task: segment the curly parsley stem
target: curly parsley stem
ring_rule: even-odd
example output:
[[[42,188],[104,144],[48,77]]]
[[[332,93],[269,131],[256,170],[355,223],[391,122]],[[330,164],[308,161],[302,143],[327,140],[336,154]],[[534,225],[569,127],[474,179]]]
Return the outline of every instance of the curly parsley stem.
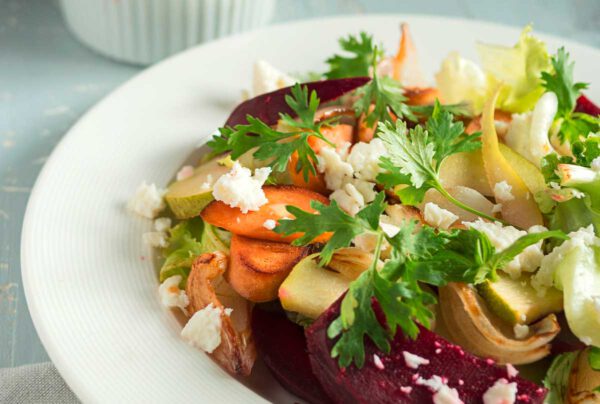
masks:
[[[434,188],[447,199],[452,203],[458,207],[464,210],[491,221],[494,222],[499,222],[504,225],[508,225],[508,223],[501,219],[496,218],[479,211],[467,205],[453,197],[449,192],[445,190],[443,186],[437,181],[434,184]]]
[[[380,230],[378,233],[374,254],[373,260],[369,269],[370,271],[372,270],[376,270],[380,255],[384,238],[384,232]]]

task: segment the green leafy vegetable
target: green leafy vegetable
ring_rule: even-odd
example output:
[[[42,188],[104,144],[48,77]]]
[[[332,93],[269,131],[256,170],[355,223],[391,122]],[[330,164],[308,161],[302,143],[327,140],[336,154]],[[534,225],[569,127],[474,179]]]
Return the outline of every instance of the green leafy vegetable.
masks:
[[[355,92],[360,97],[354,104],[354,108],[357,116],[364,115],[367,126],[372,127],[378,122],[393,122],[392,114],[399,119],[407,119],[415,122],[417,118],[410,107],[405,102],[407,99],[404,95],[401,84],[390,77],[377,75],[375,65],[373,65],[373,79]]]
[[[467,152],[479,149],[482,144],[477,140],[481,133],[465,135],[462,121],[454,122],[452,114],[436,102],[432,115],[428,120],[425,128],[419,125],[412,129],[408,130],[405,123],[397,121],[395,125],[389,123],[379,124],[378,136],[385,143],[389,157],[381,158],[381,167],[386,171],[376,179],[387,188],[394,189],[404,204],[416,205],[421,202],[425,193],[429,189],[434,188],[450,201],[463,209],[490,220],[497,220],[464,204],[453,197],[443,188],[439,178],[439,170],[444,159],[453,154],[461,152]]]
[[[334,79],[352,77],[368,76],[371,65],[374,59],[376,64],[383,56],[384,53],[382,49],[375,46],[373,42],[373,37],[362,31],[358,36],[349,35],[347,38],[340,38],[339,43],[342,49],[350,55],[345,56],[336,54],[326,61],[329,66],[329,71],[324,75],[328,79]]]
[[[310,97],[307,88],[296,84],[291,90],[291,95],[286,96],[286,102],[297,115],[298,119],[293,118],[287,114],[280,114],[281,121],[289,128],[289,132],[281,132],[271,127],[259,119],[251,116],[247,117],[248,124],[225,128],[221,128],[219,135],[215,135],[208,145],[212,148],[214,153],[220,153],[231,151],[231,158],[235,159],[254,149],[253,156],[258,160],[264,161],[275,171],[282,172],[286,170],[291,156],[296,151],[298,155],[298,163],[294,169],[298,172],[302,171],[304,179],[308,181],[309,174],[316,174],[315,166],[317,162],[316,154],[308,142],[308,138],[313,136],[331,144],[320,131],[322,127],[333,123],[336,117],[315,123],[314,119],[316,111],[319,105],[319,100],[315,91],[311,92]]]
[[[192,218],[178,224],[169,230],[168,247],[163,250],[163,254],[165,260],[160,270],[159,280],[162,282],[171,276],[178,275],[182,275],[182,287],[184,286],[190,271],[192,263],[195,257],[203,253],[202,245],[200,241],[203,234],[204,224],[201,218]]]
[[[589,353],[588,358],[589,364],[592,369],[596,371],[600,371],[600,348],[598,347],[591,347]]]
[[[337,357],[342,368],[354,363],[360,368],[364,363],[364,338],[368,336],[381,350],[390,351],[389,341],[399,328],[405,335],[415,338],[418,333],[417,322],[428,327],[433,315],[428,306],[436,302],[436,296],[421,287],[421,282],[441,286],[451,281],[478,283],[495,276],[495,272],[528,246],[548,237],[563,237],[561,232],[548,232],[524,236],[502,252],[496,253],[488,237],[476,230],[455,230],[451,232],[438,231],[428,226],[418,226],[415,221],[405,221],[394,236],[390,236],[381,229],[379,221],[385,207],[385,194],[381,191],[372,203],[366,206],[353,217],[343,212],[335,202],[328,206],[318,203],[312,205],[316,213],[310,213],[288,206],[288,210],[296,219],[281,219],[275,232],[286,235],[304,233],[294,244],[306,245],[322,234],[332,232],[332,236],[321,251],[321,264],[327,263],[336,249],[349,246],[358,234],[370,233],[378,237],[372,263],[351,285],[341,304],[340,315],[328,327],[328,338],[338,338],[332,349],[332,357]],[[391,247],[390,259],[386,261],[382,268],[378,266],[382,244],[386,241]],[[385,323],[381,324],[378,320],[373,307],[374,300],[378,303],[385,316]]]
[[[594,133],[600,131],[600,119],[583,113],[573,112],[576,105],[577,98],[581,95],[581,91],[587,88],[588,84],[580,82],[574,82],[573,72],[574,68],[574,62],[569,62],[569,55],[562,46],[551,60],[554,71],[553,73],[546,72],[542,72],[541,76],[545,89],[555,93],[558,99],[558,109],[555,121],[559,128],[558,135],[559,139],[563,142],[568,142],[572,144],[588,136],[589,133]]]

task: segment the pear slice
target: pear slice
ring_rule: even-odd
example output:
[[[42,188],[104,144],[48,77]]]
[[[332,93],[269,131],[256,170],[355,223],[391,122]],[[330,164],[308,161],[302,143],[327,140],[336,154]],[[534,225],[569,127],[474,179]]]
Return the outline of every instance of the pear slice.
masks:
[[[551,314],[529,327],[528,335],[523,339],[515,339],[513,329],[490,311],[472,286],[460,283],[451,283],[439,289],[439,306],[441,314],[451,340],[477,356],[490,358],[501,364],[511,363],[515,365],[531,363],[539,360],[550,354],[550,343],[561,330],[555,315]]]
[[[525,275],[518,279],[513,279],[506,275],[500,274],[498,280],[494,282],[487,281],[477,286],[477,290],[483,298],[492,312],[511,325],[520,324],[530,324],[538,320],[551,313],[561,312],[563,309],[563,297],[561,292],[554,288],[550,288],[547,292],[543,299],[539,297],[536,290],[531,285],[530,280],[531,276]]]
[[[209,161],[196,168],[192,176],[182,180],[174,182],[169,186],[165,195],[165,199],[176,218],[181,219],[185,219],[198,216],[202,209],[213,200],[212,191],[212,187],[218,178],[229,171],[231,169],[226,165],[221,163],[222,159],[217,158]]]

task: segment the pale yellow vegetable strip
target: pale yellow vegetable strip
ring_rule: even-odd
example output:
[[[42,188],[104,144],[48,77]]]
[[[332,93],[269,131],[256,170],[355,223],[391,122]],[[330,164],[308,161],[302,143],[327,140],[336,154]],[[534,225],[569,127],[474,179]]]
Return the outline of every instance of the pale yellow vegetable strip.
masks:
[[[494,111],[499,92],[498,89],[492,98],[488,99],[484,107],[482,118],[482,153],[485,172],[490,186],[493,190],[497,183],[504,181],[512,187],[511,193],[515,198],[511,200],[497,201],[502,203],[502,208],[501,212],[504,220],[512,225],[520,228],[527,229],[534,225],[542,225],[543,221],[542,216],[533,196],[523,181],[518,175],[501,152],[495,127],[494,120]]]

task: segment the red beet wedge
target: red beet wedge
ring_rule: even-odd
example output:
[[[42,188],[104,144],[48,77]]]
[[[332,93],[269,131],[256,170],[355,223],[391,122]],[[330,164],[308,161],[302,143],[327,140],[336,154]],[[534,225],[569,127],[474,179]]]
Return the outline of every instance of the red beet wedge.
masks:
[[[322,314],[319,318],[306,332],[309,353],[313,371],[330,397],[337,403],[432,403],[435,388],[423,385],[424,380],[433,380],[436,375],[449,387],[456,389],[463,403],[482,403],[482,395],[501,378],[517,384],[517,403],[529,404],[542,403],[547,391],[534,383],[518,377],[510,377],[508,367],[495,365],[493,361],[478,358],[422,327],[416,340],[407,339],[399,331],[391,345],[391,354],[385,354],[378,350],[370,340],[365,341],[366,362],[361,370],[352,365],[344,369],[339,369],[337,360],[330,357],[333,341],[328,338],[326,333],[329,325],[339,314],[340,300]],[[404,351],[428,359],[430,364],[422,364],[416,369],[409,367],[404,357]]]
[[[584,113],[589,115],[596,116],[600,115],[600,108],[584,95],[581,95],[578,99],[575,107],[575,111]]]
[[[277,123],[280,113],[287,113],[291,115],[292,111],[285,100],[285,96],[290,94],[291,87],[287,87],[270,93],[260,95],[249,100],[245,101],[237,106],[226,121],[225,126],[233,126],[247,123],[246,116],[249,115],[260,119],[269,125],[273,125]],[[321,104],[327,102],[334,100],[347,93],[367,83],[371,79],[368,77],[357,77],[313,82],[303,84],[308,88],[309,92],[315,91],[320,99]]]
[[[327,404],[331,402],[312,371],[306,347],[306,341],[303,327],[291,322],[283,312],[267,311],[255,306],[252,315],[252,329],[255,342],[258,350],[265,363],[277,380],[289,391],[302,399],[314,404]]]

